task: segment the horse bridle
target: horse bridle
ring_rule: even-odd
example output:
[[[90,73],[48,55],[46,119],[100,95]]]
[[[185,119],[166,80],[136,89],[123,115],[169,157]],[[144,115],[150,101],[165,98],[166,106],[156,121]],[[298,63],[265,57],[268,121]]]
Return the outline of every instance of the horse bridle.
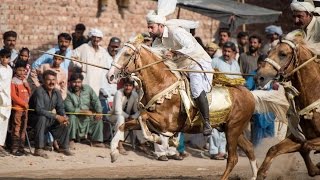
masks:
[[[133,64],[136,59],[137,59],[138,53],[139,52],[137,48],[131,44],[129,43],[124,43],[124,46],[128,47],[134,51],[134,52],[130,57],[126,65],[122,67],[118,64],[116,62],[112,62],[111,66],[113,66],[120,70],[120,75],[125,76],[129,75],[131,73],[126,72],[125,70],[129,65],[129,64],[133,62]]]
[[[273,66],[273,67],[277,72],[276,80],[282,77],[286,77],[286,74],[291,74],[288,72],[286,72],[288,68],[289,68],[292,63],[294,67],[294,68],[298,66],[298,62],[297,53],[296,51],[297,47],[292,41],[286,40],[282,40],[278,43],[284,43],[288,45],[293,51],[293,53],[291,59],[283,66],[279,66],[281,65],[274,60],[270,58],[266,58],[264,61],[268,63]]]

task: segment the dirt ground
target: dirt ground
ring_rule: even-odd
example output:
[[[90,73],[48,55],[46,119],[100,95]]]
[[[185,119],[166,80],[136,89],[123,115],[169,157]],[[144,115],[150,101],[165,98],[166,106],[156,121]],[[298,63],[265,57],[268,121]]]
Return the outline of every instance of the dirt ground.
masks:
[[[0,159],[0,179],[211,179],[219,179],[224,170],[227,161],[218,161],[212,160],[207,156],[207,152],[189,148],[187,150],[191,155],[182,161],[170,160],[166,162],[157,161],[153,156],[137,151],[133,151],[129,148],[129,155],[125,156],[120,156],[116,163],[111,163],[109,154],[110,150],[107,148],[95,148],[82,144],[76,144],[75,156],[70,157],[64,156],[55,152],[49,152],[49,159],[44,159],[40,157],[29,156],[17,157],[11,156]],[[274,161],[269,171],[269,175],[267,179],[286,180],[303,180],[320,179],[320,178],[312,178],[308,176],[303,160],[298,153],[287,155],[282,155]],[[247,158],[240,157],[238,163],[231,174],[230,179],[235,180],[241,179],[245,180],[251,178],[251,169]],[[256,152],[258,159],[260,165],[268,148],[262,145]],[[312,155],[312,158],[315,163],[320,162],[319,155]]]

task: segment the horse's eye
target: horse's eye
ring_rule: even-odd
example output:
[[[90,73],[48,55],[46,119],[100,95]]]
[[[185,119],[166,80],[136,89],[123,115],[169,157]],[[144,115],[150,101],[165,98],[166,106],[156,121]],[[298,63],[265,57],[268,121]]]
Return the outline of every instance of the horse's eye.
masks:
[[[125,53],[124,56],[129,57],[131,55],[129,53]]]
[[[287,56],[284,52],[280,52],[279,54],[280,58],[281,56],[282,58]]]

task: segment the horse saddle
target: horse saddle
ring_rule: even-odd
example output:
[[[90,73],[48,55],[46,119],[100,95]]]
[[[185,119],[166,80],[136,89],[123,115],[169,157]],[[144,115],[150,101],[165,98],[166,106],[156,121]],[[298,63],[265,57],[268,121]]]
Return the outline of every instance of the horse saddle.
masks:
[[[219,85],[215,85],[214,87],[213,85],[211,92],[207,93],[207,96],[209,104],[209,110],[210,122],[212,126],[217,126],[225,122],[229,113],[231,109],[232,102],[232,98],[230,93],[228,87],[223,86]],[[188,82],[184,82],[186,83],[185,89],[180,89],[180,94],[182,101],[184,107],[188,118],[187,123],[188,126],[201,125],[202,123],[202,117],[198,111],[196,115],[193,119],[191,116],[191,112],[192,108],[197,108],[191,96],[191,94]]]

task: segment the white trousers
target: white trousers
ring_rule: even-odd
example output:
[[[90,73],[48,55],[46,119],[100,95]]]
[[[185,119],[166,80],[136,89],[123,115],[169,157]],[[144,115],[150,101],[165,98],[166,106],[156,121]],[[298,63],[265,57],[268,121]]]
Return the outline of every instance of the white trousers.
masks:
[[[0,115],[0,146],[4,146],[7,134],[8,125],[9,121],[9,118],[6,117],[2,115]]]
[[[179,153],[177,152],[176,147],[169,147],[169,137],[168,137],[161,135],[160,136],[162,143],[161,145],[160,145],[156,143],[154,143],[155,153],[156,156],[159,157],[164,155],[167,156],[172,156]]]

